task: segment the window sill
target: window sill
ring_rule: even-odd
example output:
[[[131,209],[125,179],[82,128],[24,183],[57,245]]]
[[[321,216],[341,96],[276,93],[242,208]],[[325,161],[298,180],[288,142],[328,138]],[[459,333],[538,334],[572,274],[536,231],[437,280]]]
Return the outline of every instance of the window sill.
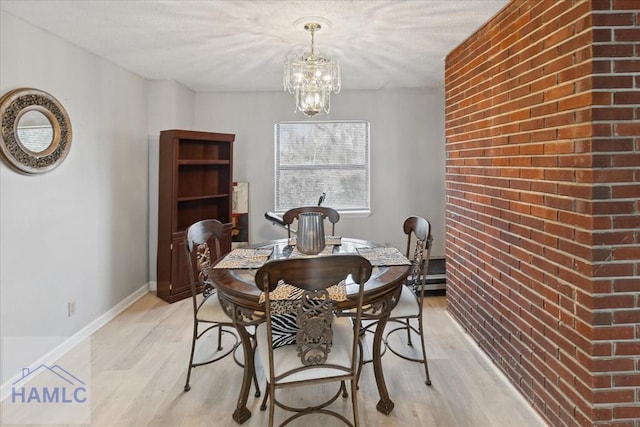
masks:
[[[341,218],[365,218],[371,216],[371,211],[366,210],[368,211],[339,211]]]

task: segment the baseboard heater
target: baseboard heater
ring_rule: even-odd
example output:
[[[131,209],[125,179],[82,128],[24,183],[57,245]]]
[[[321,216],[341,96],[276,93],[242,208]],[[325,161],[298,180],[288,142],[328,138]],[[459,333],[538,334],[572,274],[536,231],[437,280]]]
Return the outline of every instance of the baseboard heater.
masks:
[[[429,260],[425,284],[425,291],[446,290],[446,261],[445,257],[431,257]]]

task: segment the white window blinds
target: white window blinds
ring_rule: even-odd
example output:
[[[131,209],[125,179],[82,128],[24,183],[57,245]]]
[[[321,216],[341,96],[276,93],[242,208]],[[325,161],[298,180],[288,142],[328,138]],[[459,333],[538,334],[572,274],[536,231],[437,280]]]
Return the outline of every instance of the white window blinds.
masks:
[[[331,207],[343,213],[350,212],[370,213],[370,193],[369,123],[364,121],[332,121],[330,122],[283,122],[275,124],[275,211],[281,213],[291,208],[302,206],[316,206],[321,193],[327,193],[323,206]]]

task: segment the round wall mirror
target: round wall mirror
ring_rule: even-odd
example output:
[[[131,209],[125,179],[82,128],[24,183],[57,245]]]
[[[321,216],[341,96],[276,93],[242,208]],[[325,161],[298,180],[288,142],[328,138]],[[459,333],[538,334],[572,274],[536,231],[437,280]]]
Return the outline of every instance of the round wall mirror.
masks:
[[[50,94],[36,89],[25,88],[11,91],[0,99],[0,115],[2,122],[0,138],[0,149],[2,156],[10,166],[22,173],[31,174],[47,172],[58,166],[67,155],[71,144],[71,128],[68,116],[61,104]]]

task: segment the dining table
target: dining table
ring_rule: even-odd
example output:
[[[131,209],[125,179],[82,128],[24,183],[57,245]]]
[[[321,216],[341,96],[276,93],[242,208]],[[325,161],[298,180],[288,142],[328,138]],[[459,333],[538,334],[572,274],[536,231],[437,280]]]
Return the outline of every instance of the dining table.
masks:
[[[244,359],[244,372],[237,404],[232,416],[238,424],[242,424],[252,416],[247,404],[255,368],[255,346],[250,331],[265,321],[264,299],[254,280],[258,268],[269,260],[303,256],[308,256],[297,251],[294,237],[263,242],[234,249],[215,263],[209,273],[209,277],[216,285],[218,297],[226,314],[231,318],[240,335]],[[336,236],[326,236],[326,248],[318,256],[352,253],[359,254],[369,260],[373,267],[371,276],[365,285],[363,300],[363,318],[375,320],[379,323],[374,332],[371,355],[375,378],[379,394],[379,400],[376,406],[377,410],[387,415],[393,410],[394,404],[389,395],[384,378],[381,358],[383,353],[382,342],[383,331],[390,313],[400,297],[402,285],[410,271],[410,262],[398,249],[361,239]],[[352,294],[347,288],[346,299],[337,302],[336,313],[347,315],[356,308],[356,290]]]

